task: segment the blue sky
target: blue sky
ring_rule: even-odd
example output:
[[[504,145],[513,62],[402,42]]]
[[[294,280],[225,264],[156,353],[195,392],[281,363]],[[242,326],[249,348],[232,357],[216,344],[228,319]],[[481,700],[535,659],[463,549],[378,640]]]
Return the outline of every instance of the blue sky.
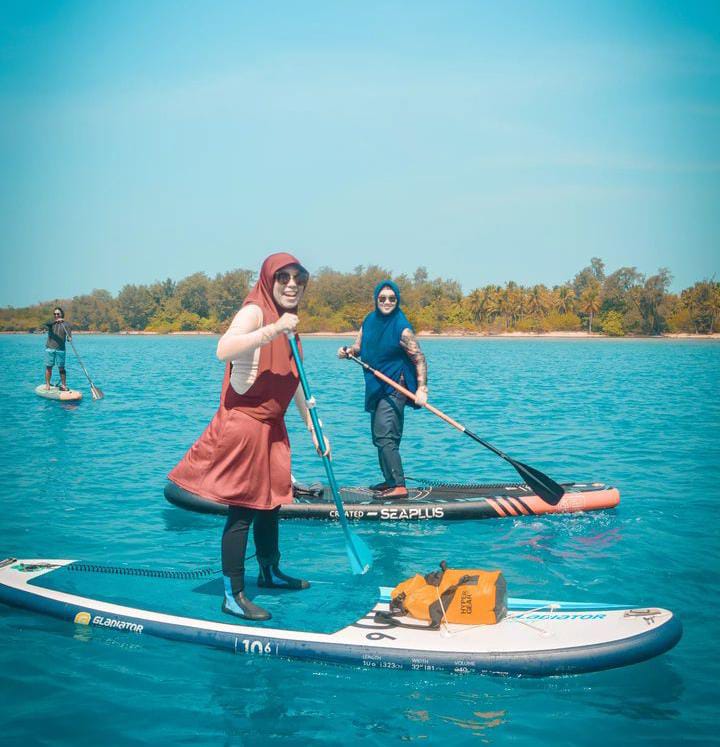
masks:
[[[431,275],[459,280],[466,291],[488,283],[561,283],[598,255],[611,270],[629,264],[648,274],[665,265],[673,271],[675,291],[720,271],[720,3],[670,2],[356,2],[137,2],[5,2],[0,10],[0,305],[24,305],[105,288],[115,293],[125,284],[256,267],[270,251],[291,250],[313,271],[324,265],[345,271],[373,263],[404,273],[424,264]]]

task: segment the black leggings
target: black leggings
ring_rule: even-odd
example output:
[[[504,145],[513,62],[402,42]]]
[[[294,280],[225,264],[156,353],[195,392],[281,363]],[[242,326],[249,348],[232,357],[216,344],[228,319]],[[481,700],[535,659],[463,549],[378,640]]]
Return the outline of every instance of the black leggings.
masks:
[[[271,510],[262,510],[231,505],[223,533],[221,550],[223,575],[230,578],[233,594],[244,590],[245,563],[249,530],[252,523],[258,564],[262,566],[279,564],[279,506]]]

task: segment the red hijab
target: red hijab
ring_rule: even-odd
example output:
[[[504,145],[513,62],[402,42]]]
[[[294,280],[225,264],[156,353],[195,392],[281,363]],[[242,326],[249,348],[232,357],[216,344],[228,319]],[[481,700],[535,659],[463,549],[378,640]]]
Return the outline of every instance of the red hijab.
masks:
[[[283,415],[297,387],[298,381],[298,373],[289,344],[283,333],[261,348],[257,379],[245,394],[239,395],[230,385],[231,363],[227,365],[221,400],[225,408],[237,408],[262,421],[277,419]],[[305,269],[295,257],[287,253],[277,253],[269,256],[263,263],[258,280],[244,301],[243,305],[254,304],[261,308],[263,319],[263,326],[278,320],[281,314],[287,311],[277,305],[273,297],[273,290],[276,272],[292,264]],[[298,337],[298,347],[302,354],[302,348]]]
[[[246,298],[242,306],[253,304],[259,306],[263,313],[263,325],[277,321],[286,310],[277,305],[273,296],[273,290],[276,273],[283,268],[292,265],[296,265],[307,272],[298,259],[288,253],[281,252],[270,255],[263,262],[258,279]]]

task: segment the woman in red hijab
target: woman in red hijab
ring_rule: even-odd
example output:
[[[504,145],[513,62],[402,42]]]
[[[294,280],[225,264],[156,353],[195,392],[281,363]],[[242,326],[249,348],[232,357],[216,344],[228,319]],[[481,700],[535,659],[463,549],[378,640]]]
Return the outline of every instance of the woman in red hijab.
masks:
[[[298,323],[296,312],[310,275],[295,257],[284,252],[269,256],[263,263],[258,280],[218,344],[217,357],[227,363],[219,408],[207,428],[169,475],[170,479],[185,490],[229,505],[229,513],[222,537],[222,565],[225,585],[224,612],[252,620],[267,620],[272,616],[244,595],[245,558],[249,529],[253,525],[257,560],[260,567],[258,586],[291,589],[308,589],[308,582],[288,576],[279,570],[278,515],[280,505],[292,501],[289,440],[283,417],[292,398],[318,446],[286,334],[294,332]]]

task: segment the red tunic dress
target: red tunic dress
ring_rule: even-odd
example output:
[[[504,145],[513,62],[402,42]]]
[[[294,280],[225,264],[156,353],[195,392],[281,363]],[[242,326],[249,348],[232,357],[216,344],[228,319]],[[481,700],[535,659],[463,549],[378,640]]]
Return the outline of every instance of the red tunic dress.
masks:
[[[238,394],[230,383],[231,363],[227,365],[222,388],[220,405],[210,424],[168,476],[177,485],[200,496],[228,504],[266,510],[292,501],[290,444],[283,417],[300,381],[287,338],[283,333],[261,348],[256,379],[246,393]],[[244,303],[258,304],[263,311],[263,324],[279,318],[274,303],[270,306],[274,272],[282,266],[299,263],[290,255],[283,254],[275,263],[278,267],[263,268],[259,281]]]

